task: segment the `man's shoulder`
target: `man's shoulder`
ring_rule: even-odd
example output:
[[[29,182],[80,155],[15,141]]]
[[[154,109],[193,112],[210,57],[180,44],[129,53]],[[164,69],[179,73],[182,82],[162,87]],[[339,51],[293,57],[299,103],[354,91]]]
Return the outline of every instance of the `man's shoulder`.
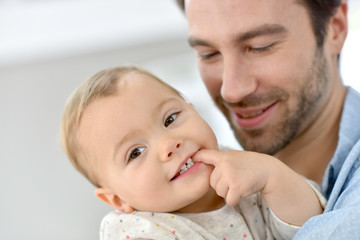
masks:
[[[341,118],[340,129],[339,138],[340,136],[340,141],[344,140],[348,143],[346,144],[355,145],[360,138],[360,93],[354,89],[350,87],[348,87],[345,101]]]
[[[360,92],[355,89],[351,87],[347,87],[347,93],[345,101],[345,106],[346,104],[353,105],[357,105],[357,107],[359,107],[360,101]]]

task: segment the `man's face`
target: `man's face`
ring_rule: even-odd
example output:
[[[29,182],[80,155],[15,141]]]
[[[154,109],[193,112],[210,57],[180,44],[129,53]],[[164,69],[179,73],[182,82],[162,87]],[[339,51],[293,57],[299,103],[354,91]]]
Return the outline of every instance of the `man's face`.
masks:
[[[204,82],[210,94],[229,121],[239,142],[246,149],[271,154],[275,154],[303,131],[314,119],[323,105],[329,91],[328,64],[322,49],[318,49],[308,13],[304,6],[292,0],[188,0],[186,4],[186,11],[189,27],[189,44],[197,51],[199,68]]]

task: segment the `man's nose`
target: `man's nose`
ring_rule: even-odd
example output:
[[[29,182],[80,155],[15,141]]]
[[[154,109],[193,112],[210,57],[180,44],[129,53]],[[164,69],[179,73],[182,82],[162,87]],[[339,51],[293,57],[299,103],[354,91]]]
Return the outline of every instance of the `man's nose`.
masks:
[[[242,99],[256,91],[257,85],[257,80],[254,74],[252,73],[250,64],[247,64],[241,61],[240,57],[229,57],[228,59],[224,58],[222,80],[222,84],[221,88],[220,93],[223,99],[227,102],[232,103],[236,103],[241,101]]]

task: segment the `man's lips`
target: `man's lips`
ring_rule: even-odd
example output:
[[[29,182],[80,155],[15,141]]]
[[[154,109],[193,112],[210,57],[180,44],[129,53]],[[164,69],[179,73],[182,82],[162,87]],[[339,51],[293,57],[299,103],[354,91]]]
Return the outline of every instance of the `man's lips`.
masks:
[[[277,102],[275,102],[268,105],[259,107],[239,108],[230,108],[230,111],[235,122],[242,128],[248,129],[257,127],[269,118],[274,107],[276,106]]]
[[[258,116],[263,113],[266,109],[265,110],[253,111],[249,113],[237,113],[238,116],[245,119],[248,118],[252,118]]]
[[[233,113],[234,112],[238,115],[243,118],[249,118],[254,117],[259,115],[265,111],[275,103],[271,103],[271,104],[260,106],[255,107],[237,108],[232,108]]]

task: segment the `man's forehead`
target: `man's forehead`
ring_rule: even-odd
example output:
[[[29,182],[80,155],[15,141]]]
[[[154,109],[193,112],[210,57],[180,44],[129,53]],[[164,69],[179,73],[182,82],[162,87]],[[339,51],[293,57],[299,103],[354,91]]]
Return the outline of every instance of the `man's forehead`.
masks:
[[[304,7],[301,0],[235,0],[185,0],[185,12],[187,16],[191,15],[192,17],[197,16],[206,15],[215,17],[215,19],[218,14],[225,18],[227,17],[229,21],[233,21],[235,17],[249,16],[254,15],[258,20],[262,20],[256,15],[261,14],[269,13],[273,12],[285,14],[284,10],[292,6],[300,6]],[[206,25],[206,22],[202,23]]]
[[[299,4],[295,4],[295,0],[268,0],[264,1],[260,0],[225,0],[221,1],[217,0],[186,0],[186,8],[189,32],[189,41],[191,46],[195,40],[196,44],[202,45],[201,40],[215,39],[220,42],[222,38],[235,37],[237,38],[248,39],[261,33],[274,33],[285,32],[286,28],[296,21],[289,21],[295,17],[302,18],[305,10],[304,6]],[[303,8],[301,12],[299,8]],[[209,45],[208,41],[205,45]]]

